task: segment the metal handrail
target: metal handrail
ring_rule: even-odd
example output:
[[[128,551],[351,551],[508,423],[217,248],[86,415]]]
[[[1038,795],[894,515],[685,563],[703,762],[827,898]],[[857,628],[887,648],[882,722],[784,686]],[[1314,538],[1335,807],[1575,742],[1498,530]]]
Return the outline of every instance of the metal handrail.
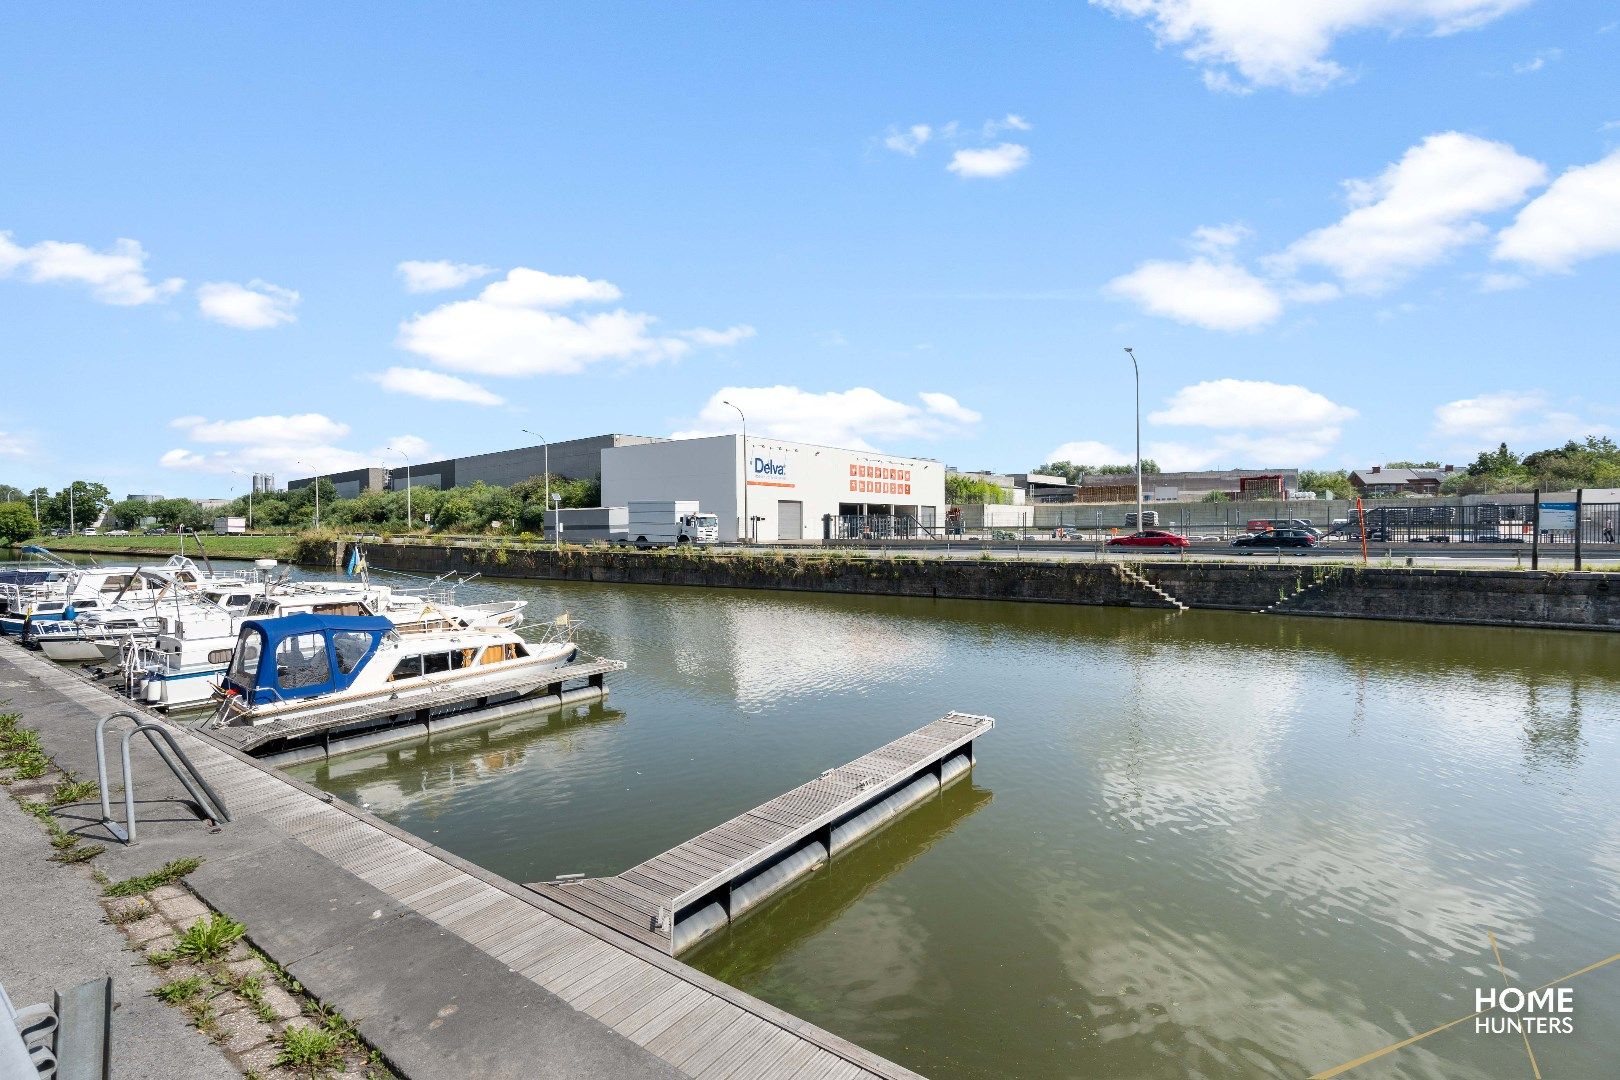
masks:
[[[135,843],[137,833],[134,788],[130,751],[131,742],[137,734],[144,734],[160,758],[186,789],[201,817],[215,824],[229,823],[232,819],[224,801],[202,776],[170,732],[160,724],[146,721],[134,713],[124,711],[111,714],[98,721],[95,738],[98,776],[102,809],[102,824],[120,841],[129,844]],[[126,819],[121,827],[112,816],[104,742],[106,724],[121,717],[135,721],[136,726],[125,734],[120,744]],[[164,750],[164,742],[175,757]]]

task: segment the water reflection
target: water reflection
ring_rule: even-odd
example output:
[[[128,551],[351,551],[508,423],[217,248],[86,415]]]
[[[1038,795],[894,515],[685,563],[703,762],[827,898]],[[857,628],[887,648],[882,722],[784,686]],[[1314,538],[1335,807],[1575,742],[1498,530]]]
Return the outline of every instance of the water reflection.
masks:
[[[959,824],[992,802],[993,793],[975,785],[970,776],[916,807],[851,850],[843,852],[810,877],[750,915],[781,908],[770,920],[746,916],[684,956],[684,960],[723,980],[739,985],[755,981],[783,955],[814,939],[847,914],[849,909],[947,838]],[[900,959],[916,950],[895,948],[895,919],[882,919],[889,927],[889,943],[861,934],[861,948]]]
[[[605,707],[333,763],[314,780],[515,881],[616,873],[957,707],[998,717],[973,776],[690,956],[716,975],[932,1077],[1302,1076],[1470,1011],[1472,986],[1496,975],[1485,932],[1497,933],[1515,977],[1551,978],[1620,950],[1620,678],[1609,635],[1055,606],[536,583],[515,586],[537,613],[568,609],[583,621],[586,647],[631,662]],[[1620,964],[1582,986],[1579,1036],[1536,1047],[1546,1075],[1606,1076],[1620,1019]],[[1369,1076],[1480,1077],[1523,1073],[1523,1045],[1456,1032],[1383,1060]]]

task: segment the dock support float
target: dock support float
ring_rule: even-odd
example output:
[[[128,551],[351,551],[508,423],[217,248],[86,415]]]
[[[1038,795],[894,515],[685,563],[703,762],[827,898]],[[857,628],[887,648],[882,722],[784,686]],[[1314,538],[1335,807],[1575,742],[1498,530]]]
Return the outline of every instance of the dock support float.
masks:
[[[527,886],[593,919],[675,956],[759,905],[967,773],[975,764],[974,741],[995,726],[989,717],[954,712],[725,823],[614,877],[533,883]]]

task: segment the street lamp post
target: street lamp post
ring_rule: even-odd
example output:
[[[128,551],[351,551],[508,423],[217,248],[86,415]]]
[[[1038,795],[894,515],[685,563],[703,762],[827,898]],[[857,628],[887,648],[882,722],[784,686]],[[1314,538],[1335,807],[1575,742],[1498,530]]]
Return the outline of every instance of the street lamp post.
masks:
[[[234,469],[230,470],[235,474],[243,476],[249,479],[249,484],[247,508],[247,520],[246,525],[248,530],[251,531],[253,526],[252,523],[253,513],[252,508],[255,483],[253,478],[249,474],[238,469]]]
[[[560,506],[561,494],[552,495],[554,547],[560,553],[560,545],[562,526],[560,520]]]
[[[749,520],[748,460],[746,416],[741,408],[727,400],[721,403],[738,412],[742,422],[742,439],[741,454],[742,458],[743,504],[743,520],[746,530]],[[746,536],[741,539],[747,542]]]
[[[314,515],[313,528],[319,529],[320,521],[319,481],[322,477],[318,474],[312,481],[314,489]],[[306,468],[312,467],[301,461],[294,462]]]
[[[549,487],[549,444],[545,437],[528,429],[520,429],[521,433],[529,434],[541,440],[543,450],[544,500],[542,516],[542,539],[544,532],[544,518],[545,508],[550,507],[552,503]]]
[[[1135,378],[1135,446],[1136,468],[1136,525],[1138,533],[1144,530],[1143,511],[1143,483],[1140,430],[1140,377],[1139,366],[1132,347],[1125,347],[1124,351],[1129,355],[1132,361]]]
[[[392,447],[386,447],[389,451],[400,454],[406,465],[406,491],[407,499],[406,518],[407,530],[411,527],[412,520],[411,497],[411,461],[404,452]]]

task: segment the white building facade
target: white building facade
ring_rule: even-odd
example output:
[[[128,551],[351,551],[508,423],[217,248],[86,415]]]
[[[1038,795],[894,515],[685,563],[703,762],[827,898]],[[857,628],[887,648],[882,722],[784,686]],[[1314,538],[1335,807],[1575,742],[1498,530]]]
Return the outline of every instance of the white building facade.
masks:
[[[741,436],[728,435],[611,447],[601,450],[602,505],[619,506],[642,500],[698,500],[702,511],[718,515],[722,542],[735,542],[749,532],[748,519],[756,518],[754,536],[760,542],[822,539],[824,516],[891,515],[912,517],[925,528],[942,527],[945,513],[944,465],[936,461],[750,436],[745,449]]]

